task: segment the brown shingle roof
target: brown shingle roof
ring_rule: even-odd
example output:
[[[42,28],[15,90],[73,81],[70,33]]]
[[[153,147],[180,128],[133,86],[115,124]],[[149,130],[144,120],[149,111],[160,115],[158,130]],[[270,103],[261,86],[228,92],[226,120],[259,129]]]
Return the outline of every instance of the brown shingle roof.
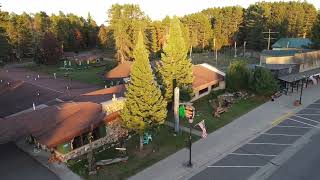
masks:
[[[125,78],[130,76],[131,68],[131,67],[133,63],[134,62],[128,61],[126,61],[118,65],[114,68],[105,74],[105,78],[108,79],[116,79]]]
[[[87,102],[81,103],[65,103],[58,106],[53,106],[46,108],[15,116],[0,120],[0,142],[4,142],[12,140],[32,134],[40,143],[48,146],[49,147],[53,147],[60,143],[70,140],[76,136],[90,129],[91,124],[95,127],[99,124],[103,122],[104,118],[104,113],[102,112],[102,108],[100,104],[98,104]]]
[[[193,73],[194,77],[192,85],[193,89],[200,90],[216,83],[223,79],[222,75],[219,74],[201,65],[194,65],[192,68]]]
[[[0,83],[0,117],[5,117],[27,109],[32,108],[32,104],[33,102],[37,105],[45,103],[56,98],[60,96],[60,93],[38,86],[32,84],[24,81],[18,80],[14,80],[1,77],[2,83]],[[9,81],[9,85],[7,84]]]
[[[123,96],[126,88],[125,85],[121,84],[122,85],[118,85],[108,88],[102,89],[95,91],[83,94],[78,97],[74,98],[73,101],[78,102],[92,102],[99,103],[107,101],[112,99],[114,93],[117,97]]]
[[[200,64],[198,65],[193,65],[192,68],[194,79],[192,85],[193,89],[195,89],[199,90],[204,88],[207,86],[212,85],[223,79],[223,76],[216,72],[205,67],[206,66],[211,66],[206,64],[202,65]],[[132,62],[126,61],[125,62],[125,63],[120,64],[116,67],[110,71],[106,73],[106,79],[111,79],[116,78],[114,79],[120,78],[129,77],[132,64]],[[152,62],[155,63],[157,62]]]

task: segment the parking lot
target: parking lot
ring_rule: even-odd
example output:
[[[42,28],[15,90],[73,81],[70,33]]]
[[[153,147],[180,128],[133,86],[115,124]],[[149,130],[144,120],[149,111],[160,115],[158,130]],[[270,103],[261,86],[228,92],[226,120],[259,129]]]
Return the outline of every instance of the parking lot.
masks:
[[[246,180],[257,171],[264,166],[268,164],[271,164],[275,166],[280,166],[272,161],[272,160],[287,148],[312,129],[317,128],[320,121],[320,99],[314,103],[310,105],[268,130],[257,137],[213,164],[208,166],[202,171],[191,178],[191,180]]]
[[[15,144],[11,143],[6,143],[8,144],[0,144],[0,157],[1,161],[0,168],[0,179],[3,180],[59,180],[59,178],[53,173],[31,157],[27,154],[19,149]]]

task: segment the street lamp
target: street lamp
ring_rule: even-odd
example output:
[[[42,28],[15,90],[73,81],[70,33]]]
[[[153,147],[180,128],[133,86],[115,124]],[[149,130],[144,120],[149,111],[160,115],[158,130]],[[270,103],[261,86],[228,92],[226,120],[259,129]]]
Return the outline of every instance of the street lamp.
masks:
[[[302,103],[302,99],[303,87],[306,76],[304,74],[303,76],[301,88],[300,95],[299,102],[300,106]]]
[[[195,108],[192,106],[186,106],[185,110],[185,114],[189,122],[189,160],[187,164],[187,167],[192,167],[191,152],[192,154],[192,126],[193,120],[195,113]]]

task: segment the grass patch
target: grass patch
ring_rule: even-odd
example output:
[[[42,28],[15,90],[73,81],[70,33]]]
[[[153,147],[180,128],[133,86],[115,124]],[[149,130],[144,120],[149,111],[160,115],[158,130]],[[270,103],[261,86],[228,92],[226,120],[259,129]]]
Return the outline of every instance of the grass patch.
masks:
[[[139,137],[136,135],[127,141],[126,146],[129,155],[129,159],[126,163],[121,163],[105,166],[98,170],[97,175],[89,176],[87,174],[85,166],[87,162],[84,160],[78,162],[74,161],[71,161],[68,163],[70,168],[71,169],[78,174],[89,180],[112,179],[125,179],[130,176],[135,174],[149,166],[165,158],[179,150],[186,147],[186,142],[188,139],[188,133],[183,132],[176,136],[173,136],[173,128],[163,126],[156,130],[152,133],[153,141],[151,144],[144,146],[143,152],[140,152],[138,147]],[[113,148],[109,148],[111,149],[95,154],[96,160],[106,159],[111,158],[117,157],[117,151]],[[194,141],[200,138],[193,136]],[[186,154],[186,162],[188,158],[188,154]]]
[[[240,53],[243,51],[238,51],[238,57],[234,57],[234,49],[230,48],[222,48],[218,53],[218,57],[216,62],[215,54],[211,52],[209,53],[193,53],[192,56],[192,63],[195,64],[207,63],[218,68],[222,70],[224,70],[228,67],[230,63],[236,60],[243,60],[247,62],[249,64],[258,64],[259,62],[259,54],[256,52],[253,53],[256,55],[252,55],[244,57],[243,58],[243,54]]]
[[[59,68],[64,66],[62,65],[36,65],[38,64],[26,65],[25,68],[26,68],[33,71],[52,75],[52,77],[55,72],[56,76],[62,78],[67,78],[63,76],[66,72],[70,73],[68,79],[70,79],[86,83],[98,85],[103,86],[104,82],[102,76],[105,72],[110,70],[117,65],[115,64],[117,63],[110,61],[103,61],[107,64],[104,66],[99,67],[89,66],[88,69],[80,70],[75,66],[73,66],[73,70],[65,71],[67,70],[61,69]]]
[[[195,123],[199,122],[204,119],[206,124],[207,130],[208,132],[212,132],[222,127],[231,122],[237,118],[245,114],[255,108],[266,102],[268,100],[264,97],[254,96],[255,97],[250,97],[246,99],[242,99],[237,101],[229,108],[228,112],[223,113],[219,118],[213,116],[212,114],[213,110],[209,102],[210,98],[210,94],[194,102],[194,106],[196,109]]]

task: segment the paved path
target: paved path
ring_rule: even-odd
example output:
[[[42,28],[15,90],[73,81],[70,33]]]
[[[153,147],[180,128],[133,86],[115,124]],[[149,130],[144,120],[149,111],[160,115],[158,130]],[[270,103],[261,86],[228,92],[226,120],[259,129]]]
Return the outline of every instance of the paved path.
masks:
[[[272,124],[278,123],[286,117],[296,111],[310,104],[320,97],[319,85],[309,87],[304,90],[302,101],[303,105],[297,108],[293,107],[293,100],[298,99],[299,93],[295,93],[280,97],[273,102],[268,102],[264,104],[244,115],[222,128],[208,135],[207,139],[202,139],[193,144],[193,149],[192,153],[194,168],[186,168],[183,164],[187,161],[188,155],[188,149],[183,149],[161,161],[135,175],[130,178],[130,180],[147,180],[151,179],[156,180],[170,180],[187,179],[207,168],[207,166],[211,165],[248,142],[252,139],[273,126]]]

